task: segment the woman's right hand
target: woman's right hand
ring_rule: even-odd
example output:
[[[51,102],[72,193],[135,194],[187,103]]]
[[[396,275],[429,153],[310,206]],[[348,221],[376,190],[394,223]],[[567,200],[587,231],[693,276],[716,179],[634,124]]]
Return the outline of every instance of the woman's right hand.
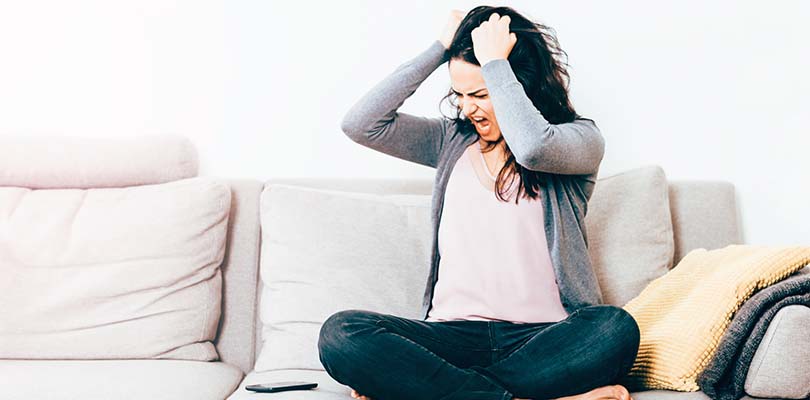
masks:
[[[466,14],[464,11],[458,10],[452,10],[446,25],[442,34],[439,40],[444,45],[445,49],[449,49],[453,38],[461,22]]]

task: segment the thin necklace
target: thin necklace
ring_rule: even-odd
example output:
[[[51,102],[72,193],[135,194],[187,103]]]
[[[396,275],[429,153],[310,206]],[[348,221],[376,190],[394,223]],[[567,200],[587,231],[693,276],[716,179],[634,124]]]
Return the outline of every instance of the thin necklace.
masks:
[[[484,159],[483,153],[479,153],[479,155],[481,159],[485,170],[488,176],[492,179],[496,179],[493,174],[489,169],[489,167],[486,162],[485,157]]]
[[[483,155],[483,152],[479,145],[479,154],[482,161],[484,165],[485,169],[490,177],[490,178],[495,179],[494,174],[498,172],[494,172],[490,171],[485,158]],[[502,161],[502,157],[499,157],[497,163],[496,161],[496,165],[500,164],[500,161]],[[498,155],[503,155],[503,153],[502,153]],[[498,150],[494,150],[492,151],[496,151]]]

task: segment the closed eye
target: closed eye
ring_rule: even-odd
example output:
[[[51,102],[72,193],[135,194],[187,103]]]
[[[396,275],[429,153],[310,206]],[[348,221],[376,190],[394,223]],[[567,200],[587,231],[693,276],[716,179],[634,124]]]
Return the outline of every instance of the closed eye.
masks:
[[[472,95],[470,96],[478,99],[484,99],[488,97],[488,93],[485,93],[483,94]],[[452,92],[453,95],[458,98],[463,98],[464,96],[460,93],[453,91],[455,92]]]
[[[483,88],[474,92],[468,93],[469,96],[477,98],[484,98],[488,97],[488,92],[483,92],[487,89]],[[451,89],[452,94],[455,96],[460,98],[465,96],[463,94]]]

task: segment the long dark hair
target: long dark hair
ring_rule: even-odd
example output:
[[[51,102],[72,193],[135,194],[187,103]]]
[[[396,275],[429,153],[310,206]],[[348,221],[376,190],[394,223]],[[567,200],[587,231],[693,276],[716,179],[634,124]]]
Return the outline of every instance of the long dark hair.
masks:
[[[532,103],[551,124],[567,123],[581,117],[576,113],[568,97],[568,86],[570,77],[566,69],[568,65],[563,57],[567,58],[567,54],[561,49],[552,28],[533,22],[510,7],[500,7],[480,6],[471,10],[460,23],[447,53],[448,60],[461,60],[476,65],[480,65],[474,54],[471,32],[494,13],[511,18],[509,29],[518,37],[516,43],[507,58],[518,80]],[[521,184],[515,197],[515,204],[524,190],[527,197],[534,199],[539,196],[539,189],[545,179],[546,173],[527,169],[518,164],[508,145],[504,143],[506,162],[498,174],[495,186],[496,197],[503,201],[509,201],[504,197],[507,184],[512,182],[515,174],[520,174]],[[454,101],[452,87],[442,101],[447,100],[456,108],[456,115],[451,117],[465,136],[478,134],[469,119],[462,118],[461,110]],[[504,140],[502,135],[496,143],[488,142],[482,152],[492,151]]]

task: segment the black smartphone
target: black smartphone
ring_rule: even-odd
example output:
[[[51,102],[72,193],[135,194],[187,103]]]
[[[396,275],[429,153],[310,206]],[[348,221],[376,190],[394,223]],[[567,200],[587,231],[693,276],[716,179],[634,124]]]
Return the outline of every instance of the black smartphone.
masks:
[[[286,381],[282,382],[274,382],[262,384],[248,385],[246,386],[246,390],[258,392],[278,392],[296,390],[305,390],[317,387],[317,383],[312,382],[294,381]]]

